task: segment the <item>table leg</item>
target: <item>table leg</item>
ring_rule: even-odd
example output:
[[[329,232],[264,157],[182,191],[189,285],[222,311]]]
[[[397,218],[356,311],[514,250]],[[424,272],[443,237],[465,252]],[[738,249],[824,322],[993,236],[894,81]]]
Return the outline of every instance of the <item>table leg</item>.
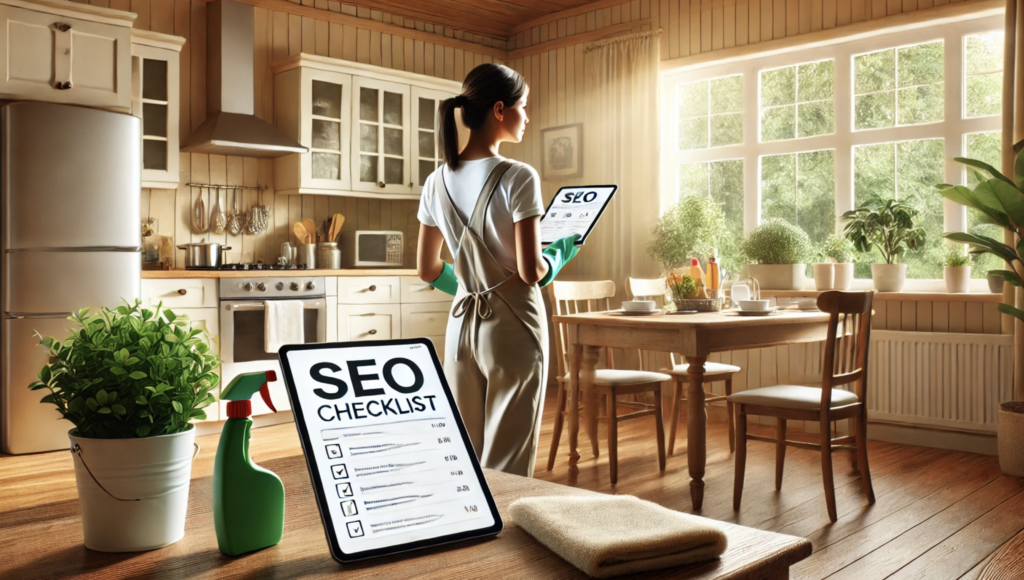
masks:
[[[575,343],[572,347],[569,376],[569,393],[566,411],[568,415],[569,466],[569,472],[572,476],[578,472],[577,464],[580,456],[577,450],[579,425],[579,414],[578,410],[579,404],[578,396],[580,380],[580,371],[583,349],[582,345]]]
[[[691,479],[690,486],[692,505],[694,510],[700,510],[702,505],[704,490],[703,476],[705,472],[706,456],[706,426],[705,397],[703,383],[706,359],[699,357],[686,357],[688,364],[688,376],[689,382],[687,400],[687,457],[689,474]]]
[[[580,394],[582,398],[585,422],[584,426],[591,442],[592,452],[595,458],[599,456],[599,450],[597,434],[598,400],[595,383],[596,375],[595,369],[600,353],[600,347],[585,345],[583,349],[583,354],[580,372]]]

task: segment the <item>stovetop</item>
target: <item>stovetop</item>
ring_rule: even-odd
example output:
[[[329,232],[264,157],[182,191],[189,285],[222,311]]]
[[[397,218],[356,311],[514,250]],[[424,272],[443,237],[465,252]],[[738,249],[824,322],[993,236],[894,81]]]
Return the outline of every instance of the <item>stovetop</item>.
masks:
[[[254,263],[240,263],[226,264],[216,267],[199,267],[185,268],[191,270],[208,270],[231,271],[253,271],[276,270],[307,270],[306,264],[297,265],[293,264],[286,266],[275,264],[268,264],[260,262]]]

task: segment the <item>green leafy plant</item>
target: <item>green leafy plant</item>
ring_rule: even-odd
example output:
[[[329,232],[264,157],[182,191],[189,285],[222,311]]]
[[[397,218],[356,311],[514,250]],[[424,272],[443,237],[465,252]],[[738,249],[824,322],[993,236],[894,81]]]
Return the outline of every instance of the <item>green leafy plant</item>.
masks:
[[[1013,234],[1015,239],[1020,239],[1024,232],[1024,163],[1024,156],[1019,143],[1015,148],[1018,153],[1014,165],[1014,179],[1009,178],[987,163],[973,159],[956,157],[955,160],[968,166],[968,171],[977,183],[974,188],[944,184],[935,185],[944,197],[981,213],[981,223],[996,225]],[[1022,286],[1024,242],[1018,242],[1015,247],[993,238],[982,235],[962,232],[946,232],[943,237],[952,241],[969,244],[970,254],[992,254],[1007,263],[1011,270],[990,270],[989,273],[1001,276],[1007,282],[1018,287]],[[1024,320],[1024,311],[1008,304],[999,303],[998,308],[1002,312]]]
[[[40,401],[56,405],[61,414],[75,425],[82,436],[92,438],[133,438],[177,433],[188,429],[191,420],[206,418],[203,408],[215,402],[215,396],[211,392],[219,380],[214,371],[219,363],[202,330],[189,328],[186,316],[178,316],[160,305],[154,310],[142,309],[139,301],[112,309],[103,308],[93,315],[85,308],[68,318],[82,327],[62,341],[37,334],[40,344],[49,350],[49,361],[29,388],[33,390],[47,389],[51,392]]]
[[[876,248],[886,264],[899,263],[900,258],[910,251],[918,251],[924,248],[926,241],[924,228],[915,227],[915,221],[919,214],[918,210],[894,199],[869,201],[857,209],[845,212],[842,217],[847,223],[844,229],[844,233],[858,251],[865,253]]]
[[[743,252],[751,263],[762,264],[796,264],[805,263],[813,254],[811,243],[809,238],[803,230],[785,220],[776,218],[767,220],[750,232],[743,244]]]
[[[669,272],[666,278],[666,284],[673,300],[677,302],[682,299],[688,299],[695,298],[698,292],[698,288],[694,279],[688,274],[680,275],[674,272]]]
[[[849,263],[853,261],[854,257],[854,247],[851,241],[844,237],[838,234],[831,234],[825,241],[822,247],[821,253],[824,258],[834,260],[835,263]]]
[[[968,266],[972,263],[970,257],[966,251],[966,248],[961,244],[957,244],[947,248],[944,254],[943,265],[947,267],[959,267]]]
[[[663,265],[665,269],[673,269],[689,264],[693,257],[705,259],[711,254],[711,250],[720,246],[722,233],[726,230],[724,214],[720,206],[708,197],[695,195],[687,195],[661,216],[651,232],[651,238],[647,247],[648,254]]]

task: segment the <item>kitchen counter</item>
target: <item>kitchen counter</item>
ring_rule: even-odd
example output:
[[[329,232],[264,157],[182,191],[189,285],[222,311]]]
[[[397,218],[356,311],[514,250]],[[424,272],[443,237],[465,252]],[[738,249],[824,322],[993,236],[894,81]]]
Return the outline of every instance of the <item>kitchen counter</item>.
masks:
[[[145,279],[155,279],[232,278],[318,276],[355,277],[378,276],[417,276],[416,269],[387,268],[344,269],[334,270],[326,269],[304,270],[249,270],[243,271],[221,270],[193,270],[183,269],[161,270],[143,270],[141,277]]]

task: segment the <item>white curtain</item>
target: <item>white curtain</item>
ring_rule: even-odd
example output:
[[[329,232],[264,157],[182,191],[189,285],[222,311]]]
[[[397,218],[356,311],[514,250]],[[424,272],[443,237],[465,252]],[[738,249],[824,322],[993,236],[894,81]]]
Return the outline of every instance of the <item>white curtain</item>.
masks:
[[[1005,175],[1013,177],[1017,147],[1024,144],[1024,8],[1020,4],[1020,0],[1007,0],[1005,18],[1004,73],[1002,100],[1002,170]],[[1003,325],[1012,324],[1014,331],[1014,400],[1024,400],[1024,322],[1003,314]],[[1024,308],[1024,294],[1020,288],[1004,284],[1004,303],[1015,304],[1017,308]],[[1015,247],[1018,242],[1010,232],[1005,232],[1004,242]]]
[[[586,107],[583,124],[584,160],[584,181],[588,184],[618,184],[619,191],[588,241],[586,251],[581,252],[571,273],[572,278],[592,280],[609,279],[614,281],[622,297],[628,277],[656,277],[659,271],[658,265],[647,256],[645,248],[650,231],[659,216],[659,173],[660,153],[658,121],[658,91],[660,54],[659,32],[644,32],[614,38],[588,46],[586,50]]]

